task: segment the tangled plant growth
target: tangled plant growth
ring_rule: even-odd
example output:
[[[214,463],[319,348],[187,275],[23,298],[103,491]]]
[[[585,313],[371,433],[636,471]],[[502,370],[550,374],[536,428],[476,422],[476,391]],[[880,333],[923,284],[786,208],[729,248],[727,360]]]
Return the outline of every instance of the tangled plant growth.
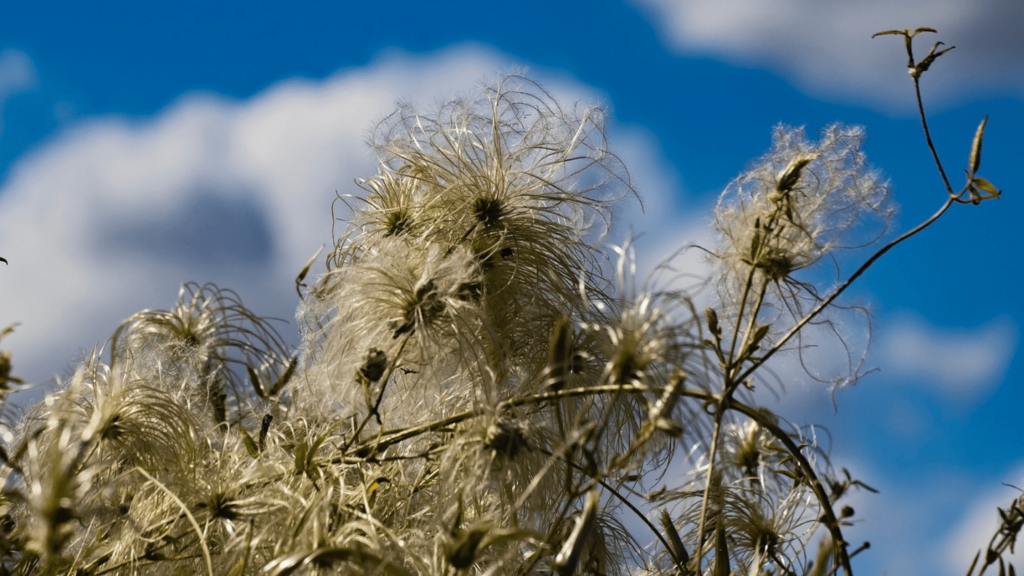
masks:
[[[778,128],[771,151],[727,187],[713,213],[719,242],[705,249],[714,266],[715,304],[701,313],[667,273],[633,291],[628,248],[611,258],[596,248],[610,224],[612,203],[634,194],[626,169],[606,145],[600,108],[563,108],[529,79],[509,77],[471,97],[456,98],[429,112],[405,105],[379,123],[370,141],[380,160],[379,174],[361,181],[349,228],[326,258],[327,273],[305,286],[308,265],[299,278],[302,348],[292,352],[268,323],[248,310],[232,291],[188,283],[172,311],[142,311],[122,323],[108,343],[109,356],[97,354],[80,365],[71,380],[28,414],[4,448],[0,571],[12,574],[434,574],[825,574],[850,573],[854,550],[841,532],[854,512],[842,502],[851,489],[867,487],[830,465],[811,428],[792,425],[752,403],[750,391],[771,356],[794,349],[806,326],[826,321],[837,297],[882,254],[938,219],[953,204],[999,196],[993,185],[978,177],[984,122],[975,137],[966,186],[957,193],[943,176],[949,197],[933,218],[883,246],[835,287],[816,285],[816,268],[840,251],[880,237],[891,209],[885,186],[860,153],[860,129],[830,126],[813,142],[799,130]],[[915,84],[940,51],[914,63],[909,30],[905,35]],[[14,385],[9,356],[1,356],[0,385]],[[984,565],[1000,562],[1004,539],[994,543]],[[622,522],[632,515],[650,533],[630,533]],[[688,461],[685,477],[667,473],[669,462]]]

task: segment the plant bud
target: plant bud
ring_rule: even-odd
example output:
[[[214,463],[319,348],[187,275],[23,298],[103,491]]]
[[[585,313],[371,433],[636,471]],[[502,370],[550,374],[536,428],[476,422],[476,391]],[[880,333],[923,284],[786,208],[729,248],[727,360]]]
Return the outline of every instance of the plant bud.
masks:
[[[375,348],[370,348],[367,354],[363,365],[360,369],[360,374],[370,382],[375,382],[381,379],[387,368],[388,361],[385,353]]]
[[[810,156],[800,156],[792,160],[786,168],[778,176],[778,181],[776,187],[776,191],[782,193],[792,190],[799,180],[802,171],[816,156],[812,155]]]
[[[549,349],[549,388],[556,391],[565,387],[572,360],[572,330],[568,318],[560,317],[555,323]]]

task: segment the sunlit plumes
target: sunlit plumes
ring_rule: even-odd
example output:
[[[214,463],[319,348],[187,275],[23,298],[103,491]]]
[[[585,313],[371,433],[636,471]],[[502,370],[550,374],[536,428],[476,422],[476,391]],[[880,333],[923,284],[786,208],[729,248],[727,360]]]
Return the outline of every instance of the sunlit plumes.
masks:
[[[578,311],[577,284],[581,277],[597,289],[604,286],[594,245],[611,226],[611,204],[633,193],[624,165],[608,150],[604,135],[604,112],[598,108],[579,105],[563,110],[540,86],[522,77],[508,76],[472,95],[456,97],[427,112],[405,104],[378,124],[370,140],[381,161],[380,175],[363,183],[371,192],[355,221],[367,230],[363,239],[412,229],[429,241],[468,246],[481,264],[483,305],[510,351],[527,356],[538,344],[533,319]],[[342,250],[362,249],[363,240],[350,241],[353,245]]]
[[[124,373],[126,364],[118,365],[113,372],[97,361],[84,363],[77,373],[70,389],[78,390],[72,411],[79,412],[85,425],[80,434],[83,442],[95,442],[102,450],[96,457],[112,458],[114,466],[176,467],[182,471],[192,464],[197,451],[196,424],[192,415],[168,392]]]
[[[356,182],[368,193],[361,206],[353,212],[352,227],[361,230],[364,235],[360,243],[372,242],[375,238],[404,235],[416,235],[433,226],[433,222],[424,217],[424,213],[431,213],[430,204],[440,200],[423,194],[423,188],[417,179],[401,173],[383,172],[374,177]]]
[[[805,477],[800,467],[779,441],[765,428],[752,419],[745,417],[738,421],[723,421],[716,463],[716,472],[723,484],[751,488],[770,495],[786,494],[794,490],[794,483],[799,484]],[[831,471],[828,457],[818,444],[818,429],[812,426],[801,428],[792,427],[786,431],[787,435],[801,447],[801,452],[818,474],[827,474]],[[696,463],[691,471],[693,486],[703,487],[707,468],[708,446],[698,445],[691,450]],[[759,408],[763,418],[775,423],[781,429],[788,429],[789,425],[764,408]]]
[[[182,286],[175,307],[170,311],[144,310],[131,316],[120,325],[112,338],[111,353],[115,366],[118,361],[133,361],[129,356],[147,357],[134,363],[140,377],[179,385],[176,390],[208,405],[215,423],[226,423],[229,409],[237,406],[243,397],[249,396],[254,385],[245,368],[251,368],[266,386],[252,392],[267,398],[284,386],[285,374],[290,373],[289,354],[280,336],[267,319],[258,316],[245,307],[236,293],[210,284],[202,285],[188,283]]]
[[[606,363],[604,377],[609,383],[622,385],[640,382],[653,375],[663,361],[672,344],[661,324],[660,312],[650,295],[643,295],[638,302],[625,303],[618,318],[613,319],[613,323],[603,326],[596,325],[591,328],[603,328],[606,336],[606,348],[605,353]]]
[[[271,559],[283,533],[291,528],[295,512],[303,503],[303,496],[293,489],[296,479],[290,461],[272,457],[255,457],[244,448],[242,438],[236,430],[225,435],[219,447],[202,446],[201,457],[188,472],[153,470],[151,476],[143,476],[139,470],[125,469],[121,477],[120,502],[113,501],[110,506],[117,513],[106,530],[116,536],[108,549],[110,565],[125,565],[140,573],[155,563],[178,557],[194,573],[202,573],[201,550],[202,545],[215,551],[214,566],[216,573],[227,573],[245,556],[252,562],[265,563]],[[267,453],[284,454],[276,440],[267,439],[266,448]],[[204,527],[201,541],[182,508]],[[270,438],[279,436],[272,432]]]
[[[538,84],[519,76],[507,76],[493,85],[483,86],[479,94],[456,97],[425,113],[406,103],[377,125],[370,142],[382,162],[382,172],[416,180],[424,216],[435,219],[426,224],[436,236],[458,241],[471,230],[518,228],[510,222],[544,220],[564,224],[576,233],[578,249],[586,234],[603,235],[610,223],[609,205],[632,192],[623,164],[608,151],[604,135],[604,112],[598,108],[578,105],[564,110]],[[554,243],[557,238],[535,238],[539,242]]]
[[[738,300],[750,267],[777,287],[796,272],[812,266],[832,251],[862,246],[876,239],[884,232],[893,212],[886,185],[878,173],[869,167],[860,146],[865,136],[862,128],[833,125],[824,129],[816,142],[807,141],[803,130],[780,126],[775,129],[772,148],[763,159],[731,183],[721,195],[714,211],[714,225],[719,235],[719,242],[712,251],[712,260],[721,269],[720,294],[724,302]]]
[[[722,473],[728,475],[730,480],[764,483],[764,468],[778,460],[778,450],[770,450],[771,438],[755,421],[749,420],[741,424],[728,423],[723,426],[722,459]]]
[[[600,381],[602,352],[600,348],[602,334],[595,334],[574,325],[574,320],[566,316],[554,318],[551,329],[546,357],[535,357],[532,363],[540,376],[531,379],[513,393],[520,392],[556,391],[594,384]]]
[[[615,298],[608,301],[595,300],[591,302],[589,330],[604,334],[604,359],[607,363],[603,377],[609,383],[622,384],[653,379],[665,383],[672,368],[684,368],[696,348],[693,335],[688,330],[694,326],[694,312],[687,294],[660,286],[663,280],[658,274],[648,278],[638,287],[635,275],[635,255],[630,241],[612,249],[618,254],[615,271]]]
[[[593,332],[601,344],[602,351],[601,358],[604,362],[600,376],[593,384],[632,385],[659,385],[664,356],[669,346],[665,333],[659,334],[659,324],[658,311],[649,299],[645,298],[638,302],[625,302],[617,317],[609,318],[606,323],[592,323],[585,328]],[[612,453],[625,450],[632,438],[638,433],[647,413],[647,406],[636,394],[623,392],[600,397],[584,402],[592,416],[605,423],[598,432],[605,438],[602,447]]]
[[[458,497],[474,507],[474,514],[500,525],[521,525],[542,529],[557,518],[557,510],[550,506],[564,487],[565,466],[551,459],[551,452],[557,448],[557,438],[553,431],[533,420],[524,412],[516,411],[498,415],[485,415],[459,428],[451,442],[440,455],[441,482],[438,487],[438,507],[449,505]]]
[[[15,526],[16,534],[24,543],[25,551],[50,570],[57,570],[68,566],[73,549],[81,544],[75,540],[81,535],[81,519],[88,516],[84,500],[92,488],[94,478],[101,468],[101,464],[91,458],[94,446],[80,437],[84,423],[82,415],[71,410],[77,396],[81,391],[83,374],[88,371],[80,368],[69,388],[50,395],[26,417],[23,433],[24,460],[19,469],[26,491],[15,496],[21,496],[24,514],[22,522]]]
[[[745,419],[739,422],[724,422],[711,485],[705,536],[707,543],[714,542],[719,524],[725,528],[730,560],[744,574],[750,572],[751,565],[774,566],[780,574],[807,563],[806,548],[822,526],[819,520],[821,507],[798,463],[767,430],[752,419]],[[708,479],[708,463],[707,448],[698,445],[693,451],[699,455],[689,473],[692,481],[684,489],[663,492],[657,498],[663,502],[678,502],[683,505],[677,525],[687,527],[686,540],[692,542],[696,537],[701,506],[701,497]],[[801,452],[818,476],[827,477],[829,470],[828,460],[818,447],[814,428],[806,430],[795,429],[787,433],[801,447]],[[764,417],[776,423],[777,418],[765,412]]]
[[[618,254],[615,299],[591,302],[590,321],[583,324],[582,340],[594,339],[600,349],[595,359],[603,364],[599,377],[587,385],[600,384],[624,386],[635,385],[651,387],[650,394],[623,393],[606,395],[594,399],[592,405],[594,416],[607,424],[600,430],[609,451],[625,450],[648,416],[650,408],[660,395],[661,388],[667,385],[673,369],[686,367],[690,363],[695,348],[686,328],[691,325],[692,313],[678,295],[658,290],[656,277],[636,288],[633,273],[634,264],[631,245],[614,248]],[[679,409],[672,417],[678,418],[684,409],[681,403]],[[657,461],[667,453],[655,456]]]
[[[210,452],[204,473],[193,478],[185,496],[193,507],[196,517],[211,527],[210,538],[220,539],[220,544],[228,548],[242,548],[245,544],[245,529],[256,530],[253,539],[258,543],[274,538],[272,531],[287,529],[294,509],[302,500],[289,492],[287,483],[281,481],[282,473],[292,472],[271,458],[253,458],[242,446],[241,437],[233,433],[230,445],[219,451]],[[258,525],[249,526],[249,520],[259,520]]]
[[[397,372],[417,382],[418,394],[431,396],[459,370],[474,365],[485,352],[487,333],[478,311],[480,273],[476,258],[464,247],[451,248],[404,237],[390,237],[376,242],[347,267],[330,272],[324,284],[328,285],[332,319],[324,328],[316,349],[307,349],[306,365],[314,364],[296,385],[299,395],[306,387],[321,403],[324,396],[352,404],[365,404],[358,382],[371,349],[380,353],[392,370],[381,372],[380,377]],[[422,377],[418,375],[427,365],[431,369]],[[323,387],[327,383],[330,387],[316,391],[308,387]]]
[[[778,573],[785,573],[806,564],[805,551],[818,525],[816,518],[817,503],[809,490],[797,490],[777,495],[770,495],[756,489],[733,485],[726,490],[725,503],[721,517],[729,536],[732,559],[740,565],[743,573],[749,572],[751,564],[757,563],[761,566],[774,565]]]

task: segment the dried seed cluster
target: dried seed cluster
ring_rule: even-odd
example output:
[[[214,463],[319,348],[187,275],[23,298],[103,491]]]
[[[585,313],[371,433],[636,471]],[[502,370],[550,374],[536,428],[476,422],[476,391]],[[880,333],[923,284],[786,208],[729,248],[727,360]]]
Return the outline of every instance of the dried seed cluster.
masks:
[[[818,535],[845,547],[832,506],[850,484],[834,479],[811,429],[792,428],[742,402],[761,348],[768,348],[768,310],[804,288],[793,276],[846,245],[868,216],[886,218],[885,189],[859,153],[860,130],[832,126],[813,144],[798,131],[779,129],[770,155],[729,186],[714,212],[720,243],[708,250],[716,261],[722,309],[708,311],[706,329],[687,294],[656,277],[635,290],[628,245],[606,255],[598,246],[612,223],[611,205],[634,194],[627,171],[606,145],[604,111],[579,104],[565,109],[538,85],[517,75],[426,110],[405,103],[375,127],[370,142],[379,159],[379,173],[358,182],[351,219],[299,306],[302,347],[292,352],[269,323],[245,308],[235,292],[187,283],[171,311],[142,311],[125,320],[108,343],[109,360],[96,353],[81,364],[70,381],[27,414],[4,447],[0,572],[15,574],[424,574],[590,574],[805,573],[808,544]],[[662,516],[650,534],[630,533],[623,525],[643,495]],[[688,451],[685,474],[667,472],[678,446]],[[16,383],[8,356],[0,354],[0,384]]]

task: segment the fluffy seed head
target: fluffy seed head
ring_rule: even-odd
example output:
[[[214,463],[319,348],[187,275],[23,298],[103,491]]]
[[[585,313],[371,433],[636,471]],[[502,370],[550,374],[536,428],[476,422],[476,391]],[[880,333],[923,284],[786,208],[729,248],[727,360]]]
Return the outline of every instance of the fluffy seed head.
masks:
[[[817,141],[808,141],[803,130],[778,126],[775,131],[772,149],[754,166],[731,183],[722,194],[714,210],[714,225],[719,235],[718,244],[713,251],[713,259],[721,270],[724,293],[736,293],[744,282],[750,267],[777,283],[818,262],[827,254],[836,250],[856,247],[876,238],[884,231],[892,213],[886,186],[869,166],[860,147],[864,137],[862,128],[833,125],[823,130]]]

